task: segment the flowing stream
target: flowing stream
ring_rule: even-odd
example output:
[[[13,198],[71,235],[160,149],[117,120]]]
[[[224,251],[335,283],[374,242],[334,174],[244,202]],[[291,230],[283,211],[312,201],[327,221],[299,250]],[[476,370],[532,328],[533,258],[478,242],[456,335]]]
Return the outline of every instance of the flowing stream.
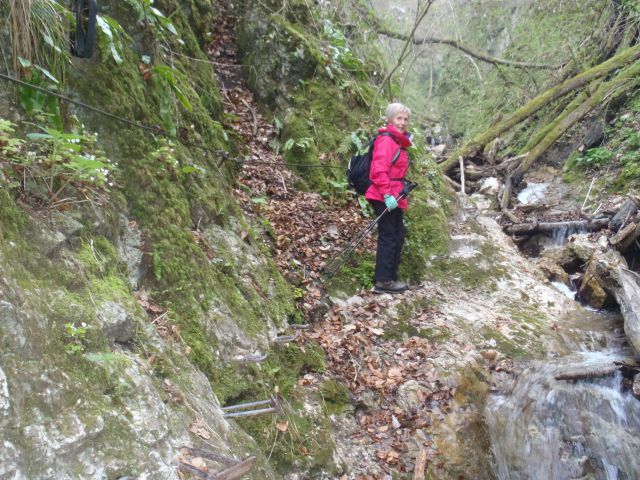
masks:
[[[576,311],[568,318],[560,320],[563,351],[558,352],[556,357],[530,365],[505,389],[506,393],[493,395],[489,398],[485,414],[494,457],[494,473],[499,480],[563,480],[567,479],[601,480],[640,480],[640,402],[623,386],[623,377],[614,362],[629,359],[631,354],[626,345],[620,316],[589,311],[576,305]]]

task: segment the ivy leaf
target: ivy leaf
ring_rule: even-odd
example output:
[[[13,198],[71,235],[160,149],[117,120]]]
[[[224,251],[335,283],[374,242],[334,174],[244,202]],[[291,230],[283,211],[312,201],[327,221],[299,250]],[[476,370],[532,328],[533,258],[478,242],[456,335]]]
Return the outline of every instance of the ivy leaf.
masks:
[[[121,64],[124,62],[123,61],[115,45],[116,44],[111,44],[110,49],[112,56],[114,60],[117,64]]]

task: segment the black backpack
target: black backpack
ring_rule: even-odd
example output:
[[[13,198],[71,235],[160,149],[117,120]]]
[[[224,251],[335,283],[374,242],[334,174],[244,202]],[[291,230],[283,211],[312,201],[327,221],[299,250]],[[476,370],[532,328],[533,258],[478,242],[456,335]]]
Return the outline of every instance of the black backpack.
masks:
[[[389,132],[384,132],[373,137],[369,142],[368,148],[366,152],[352,156],[349,162],[346,174],[349,185],[352,188],[359,194],[364,195],[371,184],[370,175],[370,170],[375,140],[379,135],[389,136],[395,139]],[[401,146],[392,159],[392,166],[397,161],[402,150]]]

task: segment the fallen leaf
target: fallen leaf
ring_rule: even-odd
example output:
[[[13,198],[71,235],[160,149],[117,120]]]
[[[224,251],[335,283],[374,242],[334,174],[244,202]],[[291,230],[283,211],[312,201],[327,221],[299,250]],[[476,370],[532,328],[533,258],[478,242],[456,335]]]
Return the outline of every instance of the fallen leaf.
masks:
[[[190,432],[206,440],[211,439],[211,434],[206,428],[203,420],[200,416],[192,422],[188,428]]]

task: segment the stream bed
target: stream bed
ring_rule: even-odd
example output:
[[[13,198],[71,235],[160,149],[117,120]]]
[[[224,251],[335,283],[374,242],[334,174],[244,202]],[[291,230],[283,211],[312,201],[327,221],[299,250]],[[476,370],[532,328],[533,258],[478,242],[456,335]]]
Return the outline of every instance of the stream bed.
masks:
[[[563,480],[567,479],[601,480],[635,480],[640,478],[640,402],[624,385],[622,374],[613,362],[629,360],[633,355],[626,344],[620,314],[592,312],[576,304],[576,308],[569,316],[558,321],[559,344],[546,360],[531,363],[515,378],[506,376],[498,380],[500,393],[489,396],[485,412],[485,417],[491,443],[494,474],[499,480]]]

